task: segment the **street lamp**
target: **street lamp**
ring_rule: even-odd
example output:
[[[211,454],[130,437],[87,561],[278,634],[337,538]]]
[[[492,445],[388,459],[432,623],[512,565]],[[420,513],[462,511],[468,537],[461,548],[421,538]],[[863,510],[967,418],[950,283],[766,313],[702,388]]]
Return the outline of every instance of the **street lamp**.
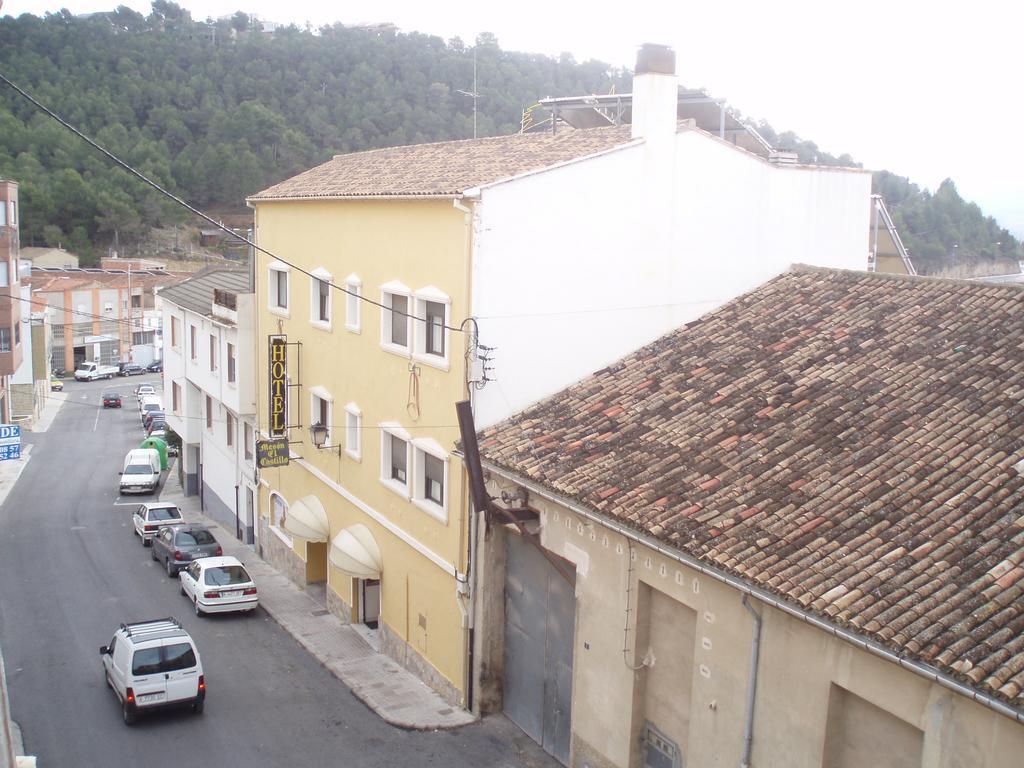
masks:
[[[329,427],[319,422],[318,422],[311,425],[309,429],[311,438],[315,448],[319,450],[330,450],[335,449],[340,457],[341,454],[341,446],[327,446],[327,441],[329,434]]]

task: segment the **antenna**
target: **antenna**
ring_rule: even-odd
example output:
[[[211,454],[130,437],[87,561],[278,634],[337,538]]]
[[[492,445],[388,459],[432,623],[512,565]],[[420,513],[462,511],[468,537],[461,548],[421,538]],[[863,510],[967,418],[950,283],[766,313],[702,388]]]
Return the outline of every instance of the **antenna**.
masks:
[[[473,51],[473,90],[469,91],[457,89],[458,93],[469,96],[473,99],[473,138],[477,139],[477,102],[481,95],[477,89],[477,50],[475,45]]]

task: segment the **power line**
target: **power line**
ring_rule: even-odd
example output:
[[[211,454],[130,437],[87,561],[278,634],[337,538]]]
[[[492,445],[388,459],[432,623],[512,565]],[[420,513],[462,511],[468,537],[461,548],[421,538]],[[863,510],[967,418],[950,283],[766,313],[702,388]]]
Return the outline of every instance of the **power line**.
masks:
[[[28,299],[10,294],[0,293],[0,298],[6,298],[26,302],[32,305],[42,306],[45,310],[64,311],[68,311],[72,314],[105,322],[128,326],[130,329],[138,332],[153,331],[158,329],[133,325],[131,320],[119,318],[110,318],[105,316],[65,307],[57,307],[49,305],[47,302],[30,298]],[[64,326],[68,323],[51,323],[51,325],[59,325]]]
[[[308,270],[284,259],[257,245],[248,238],[227,227],[185,201],[149,178],[144,174],[103,147],[72,124],[44,105],[0,72],[0,80],[11,88],[41,111],[56,121],[119,166],[158,192],[228,235],[239,240],[255,250],[313,279],[325,282],[334,289],[392,313],[426,323],[427,319],[405,312],[397,311],[383,304],[318,277]],[[443,328],[450,331],[465,332],[462,328],[443,324]]]

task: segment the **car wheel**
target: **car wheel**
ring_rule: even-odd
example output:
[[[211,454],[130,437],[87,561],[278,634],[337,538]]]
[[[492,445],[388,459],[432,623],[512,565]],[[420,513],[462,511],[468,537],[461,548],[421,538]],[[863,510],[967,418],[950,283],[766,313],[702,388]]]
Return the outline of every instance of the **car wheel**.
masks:
[[[198,599],[196,596],[193,600],[194,604],[194,610],[197,617],[203,616],[203,612],[200,607],[198,603]]]
[[[122,704],[123,717],[124,723],[129,726],[135,724],[137,714],[126,702]]]
[[[105,668],[104,669],[104,682],[107,688],[108,688],[112,689],[113,687],[111,684],[110,680]]]
[[[203,700],[199,700],[194,702],[192,706],[192,711],[198,715],[203,713],[204,709],[205,701]]]
[[[179,590],[181,595],[187,597],[187,594],[183,584],[179,579]]]
[[[165,561],[165,568],[168,578],[174,578],[177,574],[176,570],[169,557]]]
[[[158,558],[156,550],[151,543],[150,548],[150,550],[151,556],[154,561],[158,561]]]

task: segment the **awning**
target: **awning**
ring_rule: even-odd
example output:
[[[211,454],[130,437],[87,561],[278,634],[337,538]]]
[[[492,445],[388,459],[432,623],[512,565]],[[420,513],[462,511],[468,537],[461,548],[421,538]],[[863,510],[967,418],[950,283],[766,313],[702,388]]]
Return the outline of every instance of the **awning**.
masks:
[[[314,495],[308,495],[289,505],[284,520],[284,529],[288,534],[313,542],[327,542],[330,534],[330,528],[326,510],[318,498]]]
[[[340,531],[332,540],[329,556],[330,563],[336,568],[350,577],[365,579],[380,579],[382,568],[380,551],[372,534],[365,525],[355,524]]]

